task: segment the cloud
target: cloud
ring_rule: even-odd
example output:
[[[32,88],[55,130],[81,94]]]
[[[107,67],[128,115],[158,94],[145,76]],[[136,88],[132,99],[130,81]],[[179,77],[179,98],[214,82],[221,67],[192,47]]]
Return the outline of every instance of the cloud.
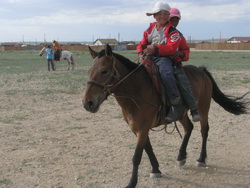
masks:
[[[149,22],[153,22],[155,18],[144,15],[147,11],[151,10],[154,4],[157,0],[119,0],[99,0],[86,2],[81,0],[74,0],[58,3],[58,1],[38,0],[12,0],[4,1],[0,0],[1,4],[0,11],[0,21],[2,32],[0,35],[3,41],[7,37],[12,39],[15,36],[23,35],[32,37],[41,36],[45,33],[49,35],[64,35],[59,38],[64,38],[74,36],[80,36],[82,31],[85,35],[92,36],[98,36],[117,35],[118,32],[124,32],[123,36],[127,35],[131,38],[139,38],[133,36],[137,35],[141,38],[142,33],[148,26]],[[249,21],[250,17],[250,0],[244,0],[235,1],[231,0],[213,0],[209,1],[201,0],[180,0],[182,1],[167,0],[170,6],[180,9],[182,16],[181,27],[185,25],[181,31],[189,31],[190,35],[197,32],[197,28],[204,28],[198,32],[204,35],[204,29],[209,34],[213,32],[210,26],[215,25],[227,27],[227,26],[233,27],[232,23],[240,21],[246,25]],[[63,31],[58,33],[58,30]],[[219,29],[223,31],[224,28]]]
[[[184,20],[193,21],[213,21],[216,23],[225,21],[229,21],[243,18],[244,19],[249,19],[250,15],[249,9],[250,5],[250,1],[245,0],[236,2],[234,1],[230,1],[226,3],[223,4],[224,1],[217,0],[212,2],[220,2],[219,4],[211,3],[207,5],[194,4],[194,2],[190,3],[189,2],[185,3],[179,3],[174,6],[178,7],[181,10],[182,16]]]
[[[86,10],[82,11],[76,10],[62,10],[58,12],[45,16],[35,16],[31,18],[27,18],[18,20],[14,20],[9,22],[13,25],[27,25],[25,26],[34,25],[41,25],[39,26],[46,25],[59,25],[88,24],[92,25],[99,24],[104,24],[104,23],[108,25],[121,24],[130,24],[128,25],[138,24],[138,18],[141,17],[139,22],[144,22],[149,21],[147,17],[145,15],[144,17],[145,13],[144,11],[130,12],[114,11],[113,12],[109,14],[105,13],[102,13],[101,9],[97,10],[97,9],[93,10]],[[4,21],[5,20],[0,21],[3,23]]]
[[[84,24],[88,24],[92,25],[97,24],[104,24],[111,25],[118,24],[133,25],[143,23],[147,23],[153,21],[152,17],[147,17],[144,13],[152,7],[152,3],[149,5],[145,5],[138,9],[138,6],[128,6],[117,8],[117,5],[110,6],[112,5],[97,7],[93,9],[62,9],[56,12],[45,15],[36,16],[10,21],[11,24],[16,25],[49,25],[61,25]],[[250,1],[233,2],[225,4],[222,4],[223,0],[213,0],[213,3],[210,3],[210,5],[203,6],[197,3],[198,4],[188,2],[172,3],[171,6],[174,7],[178,7],[181,11],[183,20],[188,21],[199,21],[203,20],[206,21],[221,22],[250,17],[249,9],[250,5]],[[220,4],[215,5],[215,2],[221,2]],[[13,1],[21,1],[19,0],[10,0]]]

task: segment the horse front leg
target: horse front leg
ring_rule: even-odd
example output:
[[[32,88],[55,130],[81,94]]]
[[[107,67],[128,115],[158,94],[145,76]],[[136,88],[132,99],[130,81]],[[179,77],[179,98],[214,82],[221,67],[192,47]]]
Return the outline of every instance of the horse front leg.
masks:
[[[135,188],[137,184],[138,180],[138,171],[142,156],[143,152],[143,150],[145,147],[146,142],[148,137],[148,132],[146,135],[142,134],[137,134],[138,139],[137,140],[137,144],[132,161],[133,165],[132,171],[132,175],[130,179],[130,181],[127,187],[125,188]]]
[[[159,164],[157,159],[153,151],[152,145],[151,145],[149,137],[148,138],[148,139],[145,146],[145,150],[148,156],[152,167],[152,172],[151,170],[150,177],[153,178],[160,178],[161,176],[161,171],[159,169]]]
[[[180,168],[182,166],[186,163],[187,153],[186,151],[189,140],[193,129],[193,125],[189,118],[188,117],[186,113],[183,117],[184,118],[180,121],[183,126],[184,130],[185,134],[184,132],[184,137],[182,141],[182,143],[180,147],[179,152],[177,159],[177,160],[179,163]]]

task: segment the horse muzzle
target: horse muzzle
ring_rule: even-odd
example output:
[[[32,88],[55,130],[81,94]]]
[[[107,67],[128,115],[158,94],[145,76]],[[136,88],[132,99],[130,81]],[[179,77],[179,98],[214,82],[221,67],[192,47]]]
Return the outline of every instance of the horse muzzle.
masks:
[[[95,102],[90,100],[89,101],[83,102],[83,107],[88,111],[92,113],[96,113],[99,109],[99,102]]]
[[[90,90],[85,90],[85,92],[83,96],[83,101],[82,99],[83,106],[86,110],[90,112],[95,113],[98,111],[100,106],[103,102],[103,101],[107,99],[109,93],[105,92],[93,95],[91,95]]]

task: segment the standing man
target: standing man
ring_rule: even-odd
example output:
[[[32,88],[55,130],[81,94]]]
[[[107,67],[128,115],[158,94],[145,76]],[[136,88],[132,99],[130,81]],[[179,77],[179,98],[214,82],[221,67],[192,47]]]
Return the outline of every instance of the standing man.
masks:
[[[48,71],[50,71],[50,65],[52,69],[54,71],[55,71],[55,67],[53,57],[53,52],[50,45],[48,45],[46,49],[45,50],[45,51],[47,55],[48,67]]]
[[[54,40],[53,43],[54,51],[55,49],[54,55],[54,59],[55,61],[59,61],[60,60],[61,52],[61,47],[58,41]]]

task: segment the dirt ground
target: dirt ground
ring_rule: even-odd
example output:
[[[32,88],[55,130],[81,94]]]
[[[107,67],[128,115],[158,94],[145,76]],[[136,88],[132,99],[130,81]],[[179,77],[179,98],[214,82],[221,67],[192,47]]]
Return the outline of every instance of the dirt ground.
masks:
[[[0,187],[15,188],[118,188],[126,186],[130,178],[132,167],[132,157],[136,143],[136,139],[122,118],[120,108],[112,96],[105,102],[98,113],[92,114],[84,110],[81,103],[82,94],[51,94],[46,97],[37,93],[21,92],[6,94],[6,91],[23,88],[38,89],[44,84],[30,81],[29,84],[20,82],[9,84],[5,84],[1,82],[0,107],[1,120],[0,125]],[[197,168],[195,164],[200,152],[201,142],[199,123],[195,123],[195,127],[188,146],[188,158],[185,167],[179,168],[176,160],[181,140],[177,132],[170,134],[160,131],[150,132],[151,141],[162,171],[162,178],[150,180],[149,175],[151,169],[148,158],[144,153],[139,172],[138,188],[237,188],[246,188],[250,186],[250,115],[235,116],[227,112],[216,103],[212,102],[209,118],[210,129],[207,149],[208,153],[207,168]],[[240,96],[250,90],[250,83],[234,86],[222,86],[221,88],[226,94]],[[250,76],[250,71],[241,71],[233,74]],[[172,130],[173,126],[169,125],[168,131]],[[245,98],[250,100],[250,93]],[[221,77],[223,73],[217,72]]]

